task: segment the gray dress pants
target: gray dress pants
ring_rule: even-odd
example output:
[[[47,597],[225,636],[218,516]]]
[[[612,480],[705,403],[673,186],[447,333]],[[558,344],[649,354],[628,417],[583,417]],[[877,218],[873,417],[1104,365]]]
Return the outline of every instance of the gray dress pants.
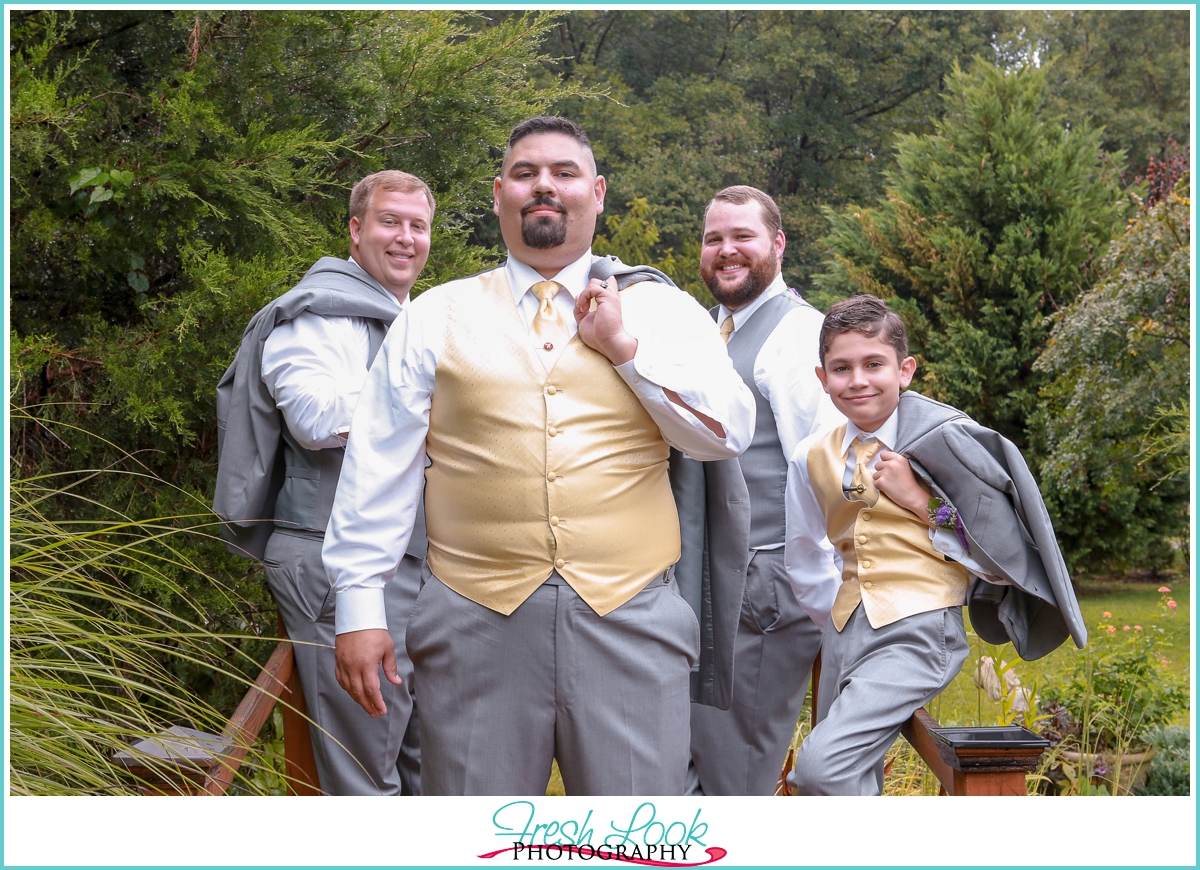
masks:
[[[784,550],[755,551],[749,564],[735,648],[732,706],[728,711],[693,703],[691,716],[693,772],[689,776],[689,793],[706,795],[767,796],[773,795],[804,701],[812,665],[821,647],[822,633],[797,603],[784,570]]]
[[[699,628],[693,612],[672,584],[658,577],[629,601],[601,618],[555,573],[508,617],[462,597],[428,572],[409,624],[407,642],[421,694],[422,786],[426,795],[544,795],[553,759],[557,759],[568,795],[681,795],[688,763],[689,675],[699,653]]]
[[[840,633],[830,624],[823,643],[817,726],[802,743],[788,781],[800,795],[881,795],[885,757],[905,721],[917,710],[942,692],[959,674],[968,652],[961,607],[942,608],[908,617],[877,629],[871,627],[860,604]]]
[[[336,681],[334,605],[336,598],[321,561],[322,538],[277,529],[269,540],[263,561],[266,576],[293,646],[308,713],[321,790],[328,795],[420,795],[420,751],[418,718],[413,703],[413,672],[405,648],[404,629],[421,581],[422,561],[406,554],[385,591],[387,620],[395,643],[397,668],[404,683],[396,687],[379,675],[388,714],[373,720]]]

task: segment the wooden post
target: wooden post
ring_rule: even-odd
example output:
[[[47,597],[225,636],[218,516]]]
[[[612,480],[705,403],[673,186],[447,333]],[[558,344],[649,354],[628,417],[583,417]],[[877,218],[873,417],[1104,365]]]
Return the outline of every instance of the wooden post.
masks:
[[[319,781],[312,742],[306,717],[306,703],[298,671],[294,666],[294,654],[293,665],[285,680],[285,687],[288,702],[282,708],[286,781],[289,794],[300,796],[320,795]],[[285,640],[289,638],[281,616],[278,622],[279,636]]]
[[[1027,796],[1026,775],[1035,768],[1048,742],[1039,745],[987,746],[955,745],[934,731],[939,724],[922,708],[902,727],[902,732],[938,778],[946,794],[966,796]]]

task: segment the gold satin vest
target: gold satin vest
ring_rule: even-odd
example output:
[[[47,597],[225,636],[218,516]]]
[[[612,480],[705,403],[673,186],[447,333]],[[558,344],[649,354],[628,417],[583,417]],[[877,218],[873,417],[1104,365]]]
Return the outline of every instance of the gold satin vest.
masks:
[[[425,505],[429,542],[428,560],[433,574],[458,593],[501,614],[511,614],[555,569],[600,617],[620,606],[678,560],[681,551],[678,516],[667,473],[669,449],[656,424],[607,359],[574,336],[549,374],[537,356],[540,351],[519,315],[503,268],[445,286],[448,313],[444,349],[437,366],[427,442]],[[620,292],[623,308],[634,309],[656,286],[637,283]]]
[[[842,493],[847,454],[839,452],[847,428],[842,425],[814,444],[807,457],[807,467],[812,488],[826,520],[827,536],[843,559],[842,583],[838,590],[830,617],[840,632],[860,601],[871,626],[877,629],[911,615],[965,603],[969,578],[967,570],[957,562],[949,561],[934,548],[928,534],[929,525],[881,493],[875,507],[868,507],[856,493]]]

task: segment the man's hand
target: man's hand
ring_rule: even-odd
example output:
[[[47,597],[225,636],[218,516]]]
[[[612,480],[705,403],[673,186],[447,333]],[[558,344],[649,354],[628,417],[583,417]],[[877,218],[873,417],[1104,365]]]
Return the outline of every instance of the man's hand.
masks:
[[[397,672],[393,639],[386,629],[367,629],[337,635],[335,642],[336,648],[336,677],[338,682],[362,707],[373,718],[386,714],[387,709],[380,691],[379,668],[382,663],[385,676],[394,686],[403,682]]]
[[[924,522],[928,523],[928,503],[931,495],[922,485],[914,473],[908,460],[900,454],[885,450],[880,453],[880,458],[873,477],[877,489],[888,496],[892,501],[916,515]]]
[[[615,279],[602,280],[593,278],[575,300],[574,313],[581,341],[589,347],[604,355],[614,365],[621,365],[633,359],[638,341],[623,328],[621,304],[617,291]]]

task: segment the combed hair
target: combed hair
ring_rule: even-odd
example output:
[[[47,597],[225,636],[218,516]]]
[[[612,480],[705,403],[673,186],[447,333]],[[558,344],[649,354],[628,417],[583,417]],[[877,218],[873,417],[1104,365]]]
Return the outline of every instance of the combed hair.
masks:
[[[431,223],[437,206],[431,190],[423,180],[411,174],[397,170],[383,170],[360,179],[352,188],[349,206],[349,217],[363,219],[374,192],[377,188],[404,193],[423,193],[429,205]]]
[[[736,185],[722,189],[715,194],[705,210],[704,217],[705,222],[709,213],[715,203],[724,202],[735,205],[741,205],[751,201],[757,202],[760,208],[761,219],[772,239],[782,228],[782,221],[781,212],[774,199],[764,192],[754,187],[746,185]]]
[[[511,132],[506,148],[510,151],[514,144],[528,135],[544,133],[552,133],[565,135],[573,139],[590,152],[591,150],[590,141],[586,133],[579,124],[566,118],[555,116],[537,116],[518,123]]]
[[[858,332],[870,338],[881,335],[884,342],[893,348],[900,364],[908,355],[908,341],[905,326],[898,314],[888,307],[884,301],[872,295],[858,295],[834,304],[826,315],[819,334],[819,353],[821,365],[825,366],[825,357],[835,337],[851,331]]]

